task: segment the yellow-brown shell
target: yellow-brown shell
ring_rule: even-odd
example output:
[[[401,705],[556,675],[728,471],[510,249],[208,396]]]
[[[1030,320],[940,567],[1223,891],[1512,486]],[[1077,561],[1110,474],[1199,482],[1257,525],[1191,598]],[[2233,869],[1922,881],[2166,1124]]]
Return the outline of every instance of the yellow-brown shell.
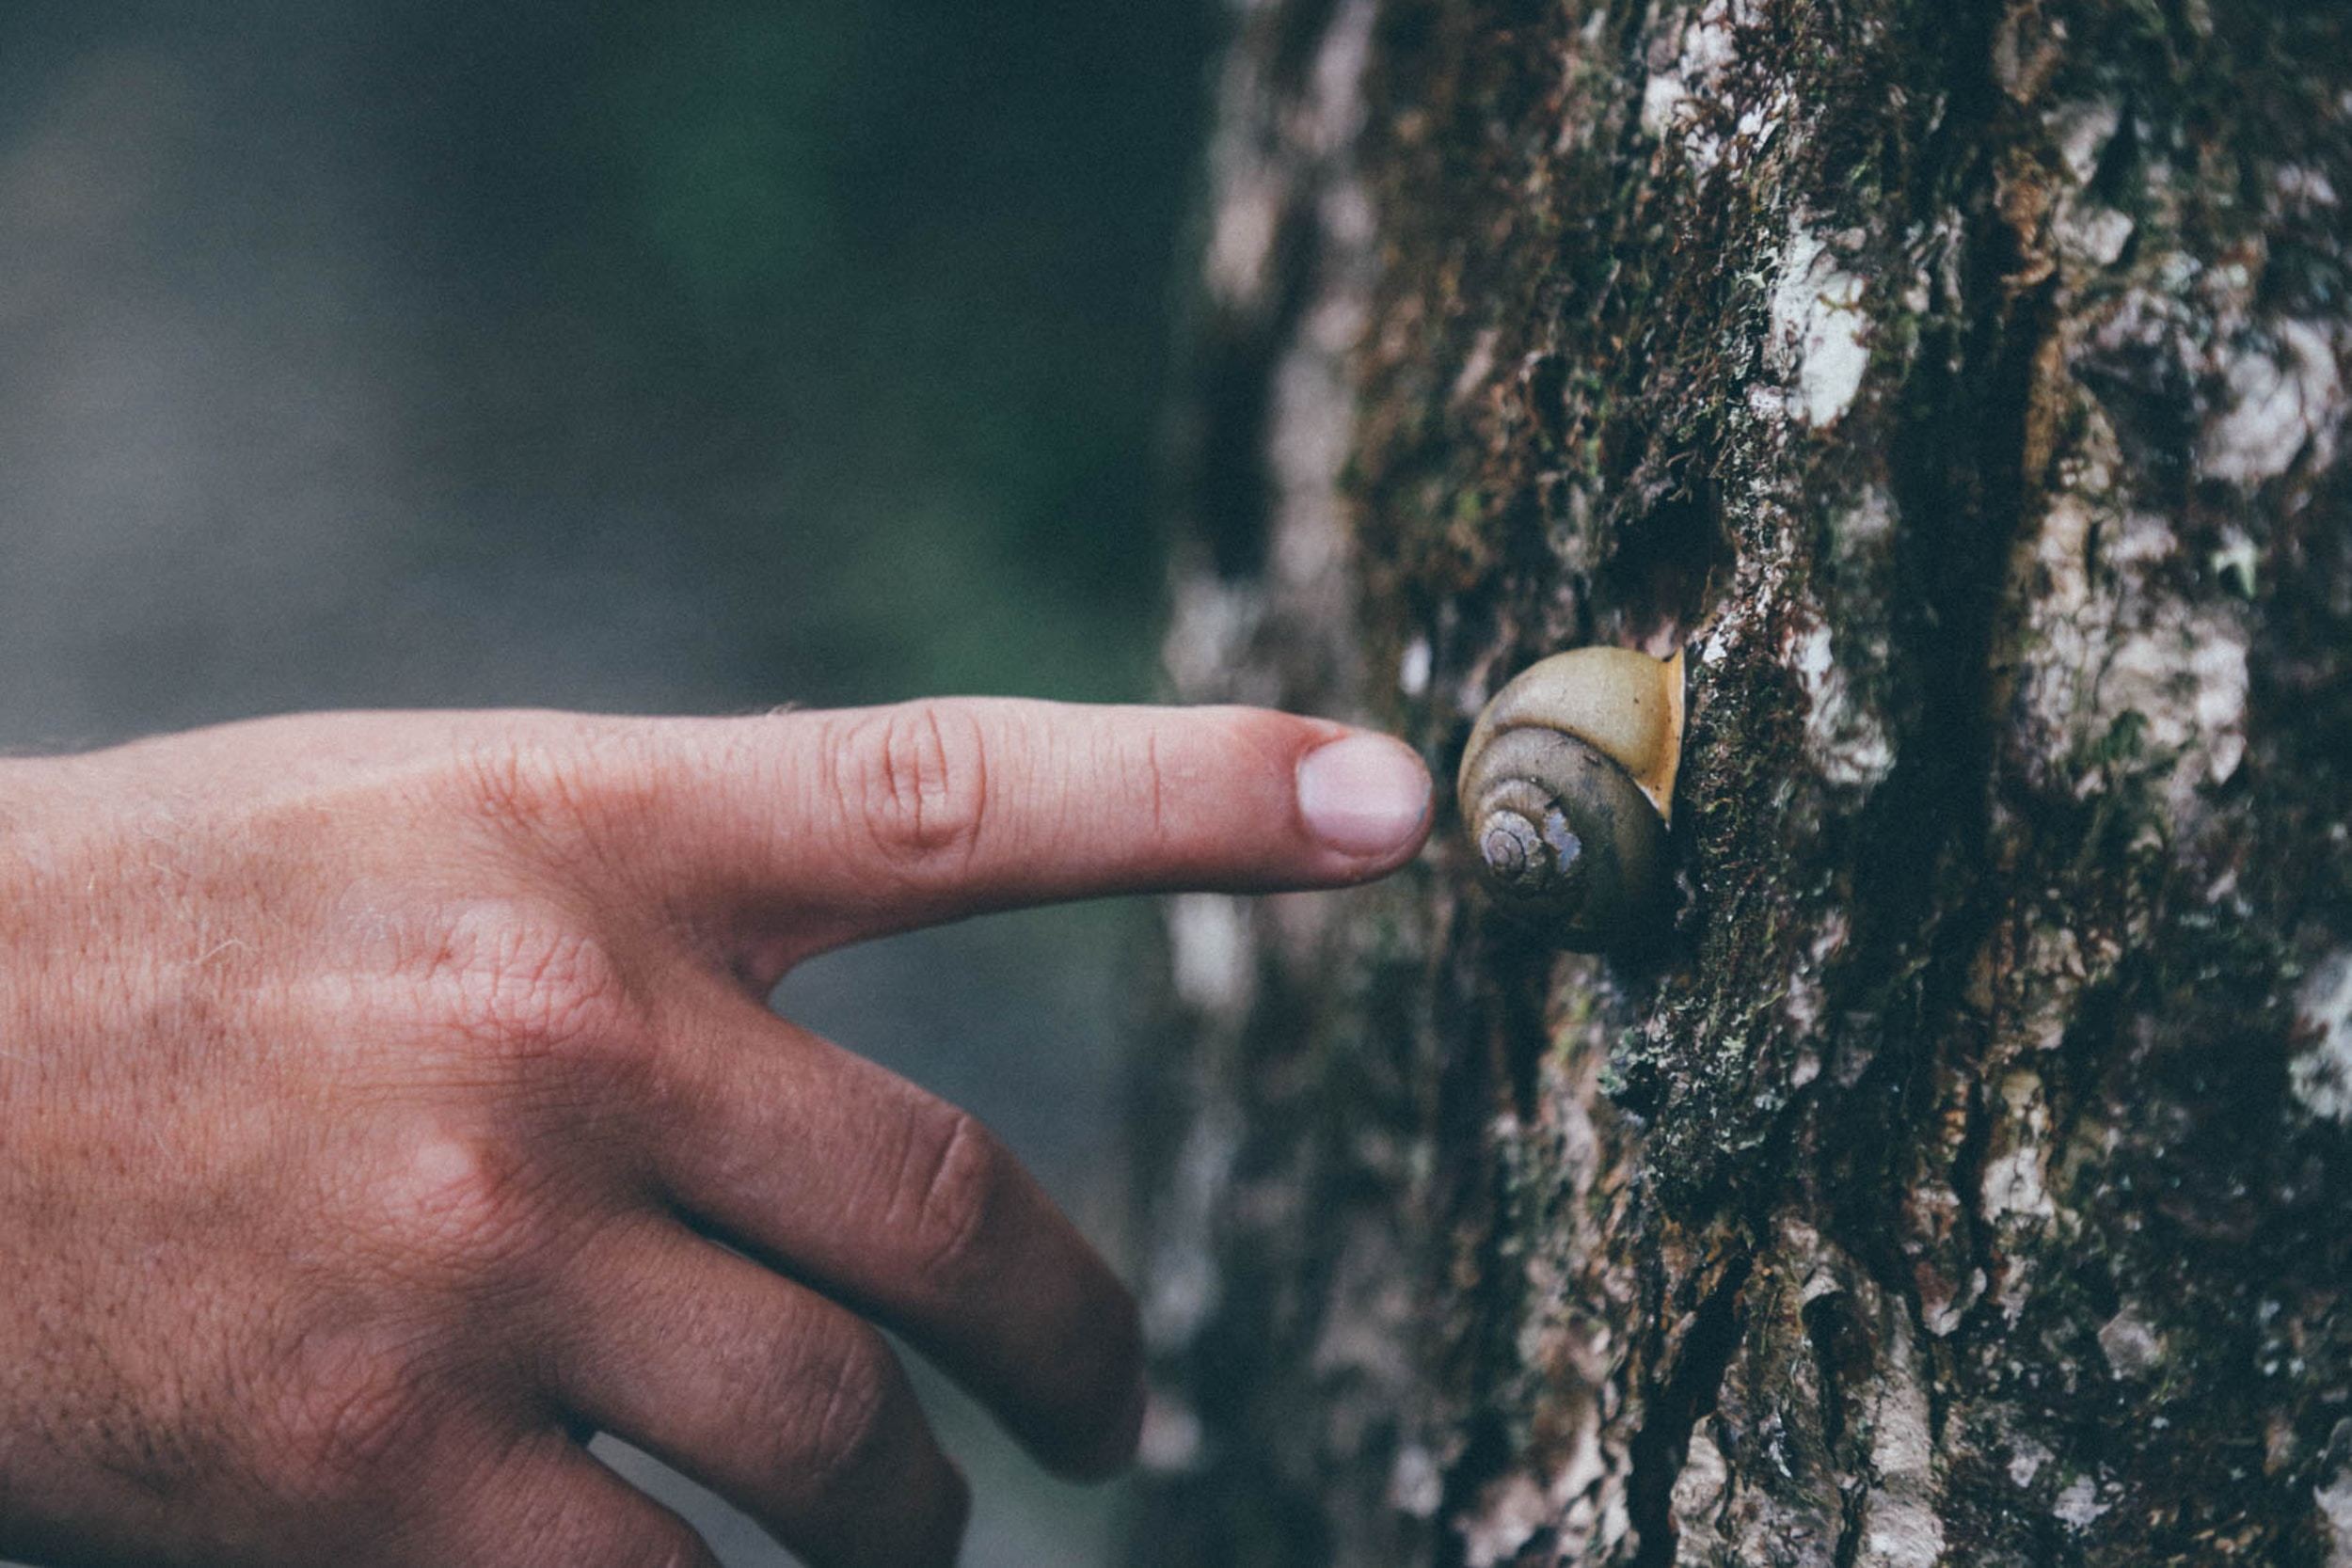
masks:
[[[1486,706],[1473,727],[1457,779],[1458,805],[1485,881],[1501,906],[1537,924],[1563,946],[1591,950],[1629,942],[1650,926],[1662,904],[1664,848],[1684,724],[1682,656],[1661,661],[1632,650],[1591,646],[1545,658],[1512,679]]]

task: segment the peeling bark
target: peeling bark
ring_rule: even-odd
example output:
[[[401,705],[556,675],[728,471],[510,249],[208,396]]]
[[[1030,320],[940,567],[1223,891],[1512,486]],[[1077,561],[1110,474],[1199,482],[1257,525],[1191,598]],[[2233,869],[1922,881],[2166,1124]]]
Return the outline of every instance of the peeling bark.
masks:
[[[1148,1304],[1159,1380],[1142,1563],[2352,1565],[2352,553],[2342,444],[2352,335],[2352,8],[2211,0],[1926,2],[1263,0],[1239,13],[1214,158],[1189,558],[1167,660],[1177,694],[1356,713],[1408,735],[1448,780],[1474,712],[1502,679],[1544,653],[1593,641],[1690,653],[1692,714],[1674,824],[1675,937],[1639,962],[1552,954],[1484,909],[1450,822],[1411,874],[1343,899],[1178,900],[1168,919],[1174,1023],[1153,1084]]]

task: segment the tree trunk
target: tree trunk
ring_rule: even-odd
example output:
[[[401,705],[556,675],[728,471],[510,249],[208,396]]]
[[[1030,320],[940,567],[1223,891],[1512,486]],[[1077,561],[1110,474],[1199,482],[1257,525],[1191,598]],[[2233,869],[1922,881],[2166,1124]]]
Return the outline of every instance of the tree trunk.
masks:
[[[1397,880],[1337,898],[1177,899],[1168,913],[1173,1023],[1152,1084],[1147,1306],[1160,1378],[1137,1560],[1146,1564],[2352,1564],[2352,547],[2338,446],[2352,329],[2352,19],[2341,0],[1263,0],[1240,11],[1215,141],[1192,520],[1167,661],[1176,693],[1362,716],[1409,736],[1449,780],[1474,711],[1524,663],[1589,641],[1689,654],[1691,715],[1671,836],[1672,937],[1642,959],[1565,956],[1501,921],[1474,887],[1446,785],[1432,849]]]

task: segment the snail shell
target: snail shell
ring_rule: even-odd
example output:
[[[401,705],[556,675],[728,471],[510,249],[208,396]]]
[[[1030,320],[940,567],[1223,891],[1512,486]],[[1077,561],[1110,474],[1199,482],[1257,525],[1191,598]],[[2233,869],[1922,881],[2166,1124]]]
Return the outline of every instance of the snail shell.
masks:
[[[1486,706],[1473,727],[1456,782],[1461,813],[1486,883],[1500,906],[1542,927],[1562,945],[1586,951],[1628,944],[1653,924],[1663,904],[1663,859],[1684,719],[1682,657],[1659,660],[1633,650],[1591,646],[1545,658],[1512,679]]]

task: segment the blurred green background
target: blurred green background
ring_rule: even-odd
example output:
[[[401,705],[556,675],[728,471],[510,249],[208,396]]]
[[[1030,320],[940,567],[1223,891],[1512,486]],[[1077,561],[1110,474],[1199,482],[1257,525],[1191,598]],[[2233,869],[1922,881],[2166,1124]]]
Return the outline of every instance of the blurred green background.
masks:
[[[613,710],[737,711],[962,689],[1104,700],[1149,695],[1163,566],[1155,471],[1214,16],[1201,0],[684,0],[640,6],[394,0],[221,0],[209,6],[16,0],[0,12],[0,746],[70,747],[259,712],[332,705],[544,704]],[[1116,906],[996,919],[820,961],[784,988],[787,1008],[978,1110],[1025,1153],[1107,1247],[1120,1248],[1120,965],[1137,911]],[[1106,1557],[1118,1497],[1041,1481],[935,1382],[926,1387],[981,1493],[972,1563],[1091,1562]],[[693,1503],[731,1563],[784,1561],[740,1524]]]

